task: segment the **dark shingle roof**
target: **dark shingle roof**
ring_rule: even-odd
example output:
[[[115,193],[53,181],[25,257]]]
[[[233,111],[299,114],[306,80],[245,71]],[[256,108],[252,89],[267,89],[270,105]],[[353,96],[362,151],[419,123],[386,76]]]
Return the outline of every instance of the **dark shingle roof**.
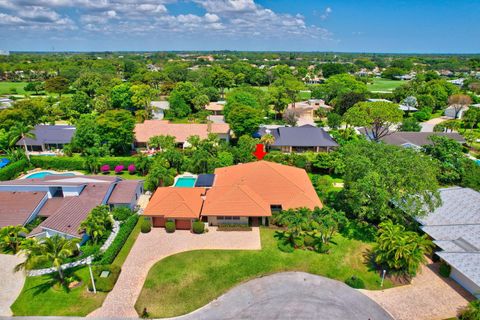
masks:
[[[281,127],[274,129],[270,129],[270,134],[274,135],[275,141],[271,146],[286,146],[309,147],[334,147],[338,146],[334,139],[322,128],[317,127],[310,125],[306,125],[298,127]],[[262,136],[268,133],[268,129],[262,128],[259,134]]]
[[[37,125],[32,131],[35,135],[35,139],[27,138],[25,140],[27,145],[32,145],[55,144],[65,144],[70,143],[75,131],[75,127],[71,126],[63,125]],[[23,145],[23,139],[21,139],[15,144],[19,145]]]
[[[465,143],[465,139],[460,134],[455,132],[451,133],[437,132],[400,132],[393,132],[382,138],[381,137],[381,141],[388,144],[400,146],[406,145],[414,145],[420,147],[431,144],[429,137],[434,136],[445,136],[451,139],[455,140],[460,143]],[[367,135],[364,128],[360,128],[359,130],[363,135]]]

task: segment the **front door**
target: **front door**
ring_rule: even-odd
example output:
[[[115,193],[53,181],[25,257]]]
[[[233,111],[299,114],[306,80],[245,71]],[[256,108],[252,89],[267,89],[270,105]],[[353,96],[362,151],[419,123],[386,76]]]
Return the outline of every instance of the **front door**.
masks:
[[[250,225],[253,227],[258,227],[259,225],[259,218],[257,217],[251,217],[250,220]]]

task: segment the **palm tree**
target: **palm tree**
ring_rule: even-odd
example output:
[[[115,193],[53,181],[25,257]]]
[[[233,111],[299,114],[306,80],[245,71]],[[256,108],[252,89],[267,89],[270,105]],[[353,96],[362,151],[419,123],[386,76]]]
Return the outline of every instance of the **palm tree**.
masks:
[[[272,134],[268,133],[261,137],[260,142],[265,145],[265,149],[268,151],[271,145],[275,142],[275,138]]]
[[[15,226],[7,226],[0,229],[0,247],[4,250],[13,252],[15,254],[20,250],[21,242],[25,240],[25,235],[29,232],[26,228],[20,225]]]
[[[96,174],[98,171],[99,165],[100,165],[98,156],[93,155],[89,155],[85,157],[85,162],[87,167],[91,173]]]
[[[87,217],[81,224],[79,228],[79,232],[85,231],[92,239],[95,244],[101,239],[112,226],[112,219],[109,212],[108,207],[103,205],[95,208],[91,211]]]
[[[459,317],[460,320],[476,320],[480,319],[480,300],[476,299],[478,300],[471,301],[468,305],[461,313]]]
[[[25,151],[27,158],[30,162],[30,159],[26,142],[26,140],[24,139],[28,138],[35,139],[36,137],[34,133],[31,131],[35,128],[34,127],[30,125],[25,125],[24,123],[20,122],[19,122],[12,127],[10,132],[12,133],[11,142],[13,144],[15,144],[19,139],[23,140]]]
[[[35,242],[31,242],[26,245],[24,250],[26,255],[26,261],[23,263],[16,266],[15,270],[28,269],[38,263],[48,262],[57,270],[61,284],[64,284],[64,275],[61,267],[66,261],[70,257],[74,254],[77,249],[78,239],[67,239],[58,235],[52,237],[43,239],[41,243]]]

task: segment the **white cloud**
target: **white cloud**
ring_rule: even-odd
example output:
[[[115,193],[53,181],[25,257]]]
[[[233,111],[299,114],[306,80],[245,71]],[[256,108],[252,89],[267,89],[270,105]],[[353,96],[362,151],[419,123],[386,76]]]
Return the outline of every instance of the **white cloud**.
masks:
[[[332,12],[332,11],[331,7],[327,7],[324,11],[322,15],[319,17],[323,20],[327,19]]]

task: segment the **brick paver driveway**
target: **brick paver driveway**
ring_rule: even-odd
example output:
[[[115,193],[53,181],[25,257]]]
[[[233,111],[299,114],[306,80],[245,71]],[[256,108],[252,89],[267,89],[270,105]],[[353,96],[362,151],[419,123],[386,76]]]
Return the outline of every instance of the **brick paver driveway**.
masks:
[[[22,272],[14,272],[13,270],[15,266],[23,261],[22,257],[10,255],[0,254],[0,317],[5,316],[11,316],[12,314],[10,307],[11,305],[16,299],[20,293],[23,287],[25,279],[25,274]]]
[[[209,232],[201,235],[192,234],[190,231],[182,231],[178,230],[174,233],[168,235],[163,228],[154,228],[149,234],[140,234],[130,253],[122,267],[122,271],[114,288],[108,295],[101,308],[97,309],[88,316],[92,317],[115,317],[119,318],[132,317],[138,317],[134,305],[140,293],[150,268],[158,261],[166,257],[180,252],[203,249],[225,249],[260,250],[261,246],[259,229],[255,227],[252,231],[226,232],[218,232],[215,227],[209,227]]]
[[[445,279],[438,275],[438,264],[430,264],[422,267],[422,272],[415,277],[410,285],[403,286],[380,291],[374,291],[362,290],[362,292],[368,296],[392,314],[396,320],[437,320],[450,318],[456,316],[459,310],[466,306],[473,297],[456,283],[451,279]]]

